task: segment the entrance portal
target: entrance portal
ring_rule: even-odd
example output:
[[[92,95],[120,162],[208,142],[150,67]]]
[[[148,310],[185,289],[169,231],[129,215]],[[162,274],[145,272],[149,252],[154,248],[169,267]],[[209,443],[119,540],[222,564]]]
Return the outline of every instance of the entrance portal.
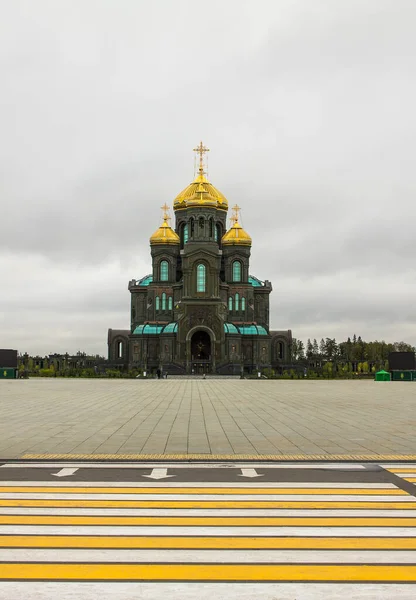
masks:
[[[194,373],[208,373],[211,369],[211,339],[209,334],[205,331],[199,330],[192,335],[191,342],[192,369]]]

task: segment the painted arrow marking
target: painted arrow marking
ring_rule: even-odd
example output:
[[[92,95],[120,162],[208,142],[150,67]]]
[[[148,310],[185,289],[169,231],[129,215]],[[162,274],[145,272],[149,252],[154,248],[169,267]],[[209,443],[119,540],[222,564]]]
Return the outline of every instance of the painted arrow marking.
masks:
[[[145,475],[143,476],[148,478],[155,479],[161,479],[166,478],[175,477],[175,475],[168,475],[167,472],[168,468],[153,468],[150,475]]]
[[[265,474],[258,474],[255,468],[241,468],[241,472],[242,472],[240,476],[252,478],[256,477],[260,477],[264,475]]]
[[[51,475],[58,477],[65,477],[73,475],[79,468],[63,468],[57,473]]]

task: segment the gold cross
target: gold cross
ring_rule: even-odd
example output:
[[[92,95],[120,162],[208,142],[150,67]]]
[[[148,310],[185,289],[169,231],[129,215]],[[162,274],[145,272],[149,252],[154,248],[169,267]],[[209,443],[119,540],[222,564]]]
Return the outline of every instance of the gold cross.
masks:
[[[239,212],[241,209],[236,203],[232,208],[233,213],[230,219],[231,221],[234,225],[238,222],[239,218]]]
[[[199,153],[200,156],[199,161],[200,162],[199,169],[200,174],[204,174],[203,155],[208,152],[209,152],[209,149],[203,145],[202,140],[200,143],[197,147],[193,149],[194,152]]]
[[[170,217],[168,212],[169,208],[169,207],[166,203],[160,208],[164,211],[163,216],[164,221],[169,221],[171,217]]]

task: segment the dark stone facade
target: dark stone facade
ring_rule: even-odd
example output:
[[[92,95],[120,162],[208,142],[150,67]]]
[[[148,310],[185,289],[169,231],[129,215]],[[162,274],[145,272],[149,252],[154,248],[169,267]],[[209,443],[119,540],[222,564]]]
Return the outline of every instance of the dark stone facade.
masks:
[[[229,244],[225,242],[227,207],[224,203],[220,207],[206,199],[200,189],[200,198],[176,208],[175,231],[178,237],[177,241],[151,237],[152,274],[129,282],[128,288],[131,294],[131,322],[129,330],[108,330],[108,362],[128,368],[138,368],[149,373],[159,369],[171,373],[205,373],[236,374],[260,371],[270,367],[275,368],[290,362],[292,331],[269,331],[269,297],[273,287],[269,281],[261,281],[249,275],[251,240],[243,230],[249,242]]]

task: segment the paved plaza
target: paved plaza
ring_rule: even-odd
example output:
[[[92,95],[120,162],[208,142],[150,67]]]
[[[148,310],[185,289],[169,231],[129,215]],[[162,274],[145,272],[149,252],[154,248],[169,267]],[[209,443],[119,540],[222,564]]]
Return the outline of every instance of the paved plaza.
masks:
[[[225,379],[118,380],[70,379],[31,379],[0,382],[0,458],[9,459],[41,454],[70,455],[182,455],[253,456],[288,455],[292,456],[371,455],[416,455],[416,386],[411,383],[360,381],[261,381]]]

